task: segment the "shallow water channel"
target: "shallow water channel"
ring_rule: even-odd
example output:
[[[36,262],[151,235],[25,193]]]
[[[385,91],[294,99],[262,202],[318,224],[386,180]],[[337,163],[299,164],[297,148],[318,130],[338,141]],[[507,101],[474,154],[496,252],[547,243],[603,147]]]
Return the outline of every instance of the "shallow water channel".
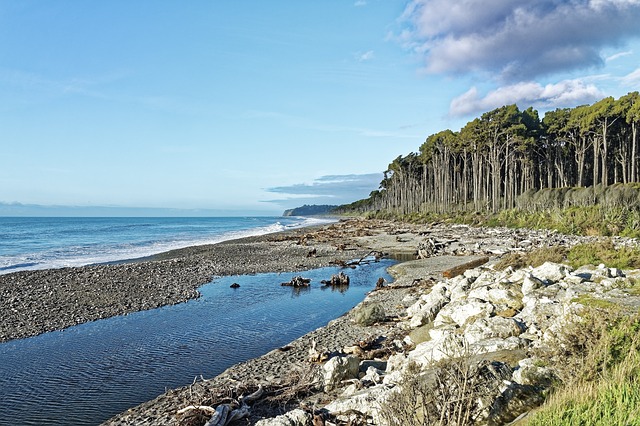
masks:
[[[346,271],[352,284],[343,292],[321,287],[320,281],[340,271],[336,268],[324,268],[296,274],[262,274],[220,278],[200,288],[203,297],[183,304],[97,321],[34,337],[0,344],[0,425],[96,425],[133,406],[154,398],[168,389],[187,385],[201,375],[207,378],[217,375],[233,364],[256,357],[285,344],[343,314],[361,301],[380,276],[390,280],[386,270],[394,261],[385,260]],[[295,275],[312,279],[311,286],[300,291],[279,285]],[[229,288],[233,282],[240,284],[240,288]]]

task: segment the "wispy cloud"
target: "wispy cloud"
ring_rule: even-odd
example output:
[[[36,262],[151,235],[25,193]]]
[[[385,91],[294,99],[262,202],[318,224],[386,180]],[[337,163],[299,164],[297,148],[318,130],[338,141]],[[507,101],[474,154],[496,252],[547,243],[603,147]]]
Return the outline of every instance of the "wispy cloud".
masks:
[[[357,0],[354,4],[354,6],[358,7],[362,7],[367,5],[367,2],[364,0]]]
[[[626,85],[633,85],[637,86],[640,85],[640,68],[638,68],[622,78],[621,81]]]
[[[374,52],[373,50],[369,50],[369,51],[362,53],[355,54],[358,61],[363,62],[371,60],[374,58]]]
[[[370,192],[378,188],[383,177],[383,173],[373,173],[369,174],[333,175],[322,176],[311,183],[303,183],[284,186],[267,188],[266,191],[272,193],[281,194],[283,198],[272,200],[267,200],[264,202],[275,203],[287,208],[303,204],[346,204],[369,196]]]
[[[515,103],[524,108],[531,106],[536,108],[549,109],[573,106],[584,103],[591,103],[605,96],[603,92],[594,85],[580,79],[562,81],[558,83],[544,85],[534,82],[523,82],[498,88],[483,96],[479,94],[478,90],[474,87],[462,95],[452,100],[449,112],[451,116],[466,116],[494,109],[501,106]]]
[[[529,80],[537,76],[603,65],[605,60],[600,54],[604,47],[620,45],[626,39],[640,35],[640,0],[540,0],[533,2],[523,2],[511,0],[493,0],[488,5],[486,0],[463,0],[455,2],[448,0],[413,0],[406,8],[401,20],[409,25],[397,37],[419,54],[423,55],[427,72],[462,74],[484,71],[498,76],[504,81],[516,81]]]
[[[625,52],[620,52],[609,56],[605,58],[605,61],[608,62],[613,61],[622,57],[631,55],[634,53],[631,51],[623,51]]]

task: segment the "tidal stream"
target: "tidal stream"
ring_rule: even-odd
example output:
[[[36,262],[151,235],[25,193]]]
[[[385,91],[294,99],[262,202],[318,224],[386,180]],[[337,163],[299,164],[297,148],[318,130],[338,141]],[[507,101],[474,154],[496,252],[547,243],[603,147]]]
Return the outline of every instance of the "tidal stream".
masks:
[[[390,280],[386,270],[394,261],[385,260],[346,271],[352,284],[343,292],[321,287],[320,281],[340,271],[336,268],[325,268],[294,274],[265,274],[223,277],[201,287],[202,298],[181,304],[97,321],[34,337],[0,344],[0,425],[96,425],[131,407],[154,398],[166,390],[190,384],[197,377],[210,378],[239,362],[256,357],[285,344],[343,314],[361,301],[380,276]],[[310,287],[299,290],[281,286],[281,282],[289,281],[295,274],[313,279]],[[241,284],[238,289],[229,288],[232,283]]]

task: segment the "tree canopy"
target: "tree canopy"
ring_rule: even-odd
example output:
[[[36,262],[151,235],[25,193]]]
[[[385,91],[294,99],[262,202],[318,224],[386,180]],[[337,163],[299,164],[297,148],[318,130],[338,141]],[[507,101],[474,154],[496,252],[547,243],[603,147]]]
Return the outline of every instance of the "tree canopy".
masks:
[[[640,121],[640,97],[637,91],[618,98],[608,97],[593,104],[548,111],[541,120],[538,113],[533,107],[522,111],[515,105],[507,105],[487,112],[469,122],[460,131],[444,130],[428,136],[417,152],[399,156],[390,163],[378,190],[372,192],[369,198],[352,204],[350,208],[358,210],[388,210],[403,214],[415,212],[432,212],[443,213],[458,210],[495,211],[514,207],[518,196],[525,192],[547,188],[606,186],[616,183],[638,182],[640,178],[638,144],[638,125]]]

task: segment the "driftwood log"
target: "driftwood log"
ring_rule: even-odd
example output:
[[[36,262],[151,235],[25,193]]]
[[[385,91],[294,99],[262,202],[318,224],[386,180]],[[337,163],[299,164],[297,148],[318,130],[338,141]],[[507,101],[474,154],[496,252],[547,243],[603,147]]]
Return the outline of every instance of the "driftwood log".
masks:
[[[189,415],[194,412],[199,413],[203,413],[211,416],[204,426],[226,426],[237,420],[248,417],[249,413],[249,404],[261,398],[264,394],[264,390],[261,384],[256,391],[249,395],[240,397],[237,402],[221,404],[216,407],[206,406],[198,406],[190,405],[177,411],[175,415],[182,416]]]
[[[465,272],[466,270],[480,266],[488,262],[490,257],[481,257],[483,258],[476,259],[446,270],[442,272],[444,278],[452,278],[461,274]]]
[[[350,283],[350,279],[348,275],[344,274],[344,272],[339,272],[341,273],[332,275],[331,280],[323,280],[320,282],[324,285],[331,286],[348,286]]]
[[[312,363],[318,363],[323,362],[329,359],[330,355],[329,351],[323,350],[318,350],[316,341],[312,339],[311,347],[308,351],[309,356],[308,357],[308,361]]]
[[[285,282],[281,283],[281,286],[302,287],[307,287],[310,285],[311,279],[307,278],[303,278],[302,276],[294,276],[289,282]]]
[[[423,242],[419,243],[416,254],[418,259],[424,259],[432,257],[439,254],[446,254],[446,249],[451,243],[459,241],[457,240],[438,241],[430,238]]]

